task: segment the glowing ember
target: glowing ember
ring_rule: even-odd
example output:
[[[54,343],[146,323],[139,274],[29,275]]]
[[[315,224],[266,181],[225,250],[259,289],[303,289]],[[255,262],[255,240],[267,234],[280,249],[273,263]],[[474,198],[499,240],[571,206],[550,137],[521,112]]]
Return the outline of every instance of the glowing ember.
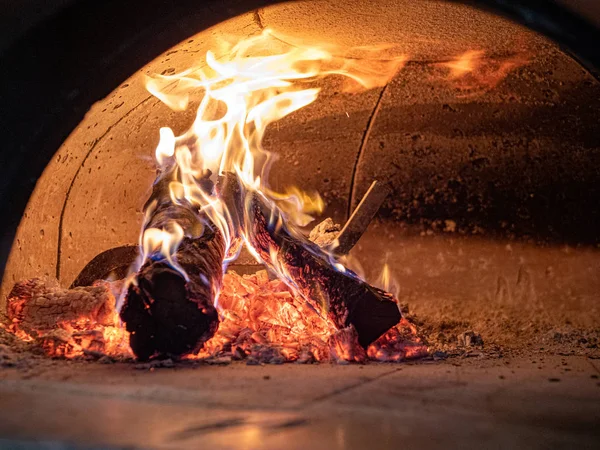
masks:
[[[240,276],[235,273],[226,273],[220,299],[221,321],[216,335],[208,341],[200,356],[218,356],[229,353],[238,358],[248,357],[263,361],[267,360],[295,361],[299,359],[306,361],[321,361],[329,358],[328,339],[336,330],[334,326],[321,317],[299,296],[281,280],[269,280],[266,270],[253,275]]]
[[[415,328],[405,319],[364,350],[358,343],[352,326],[338,331],[332,323],[322,317],[301,297],[279,279],[270,280],[266,271],[260,271],[255,274],[242,276],[232,272],[225,275],[220,300],[221,321],[217,332],[205,345],[199,354],[190,358],[230,357],[252,363],[314,362],[331,361],[365,362],[369,359],[380,361],[397,361],[421,357],[427,354],[427,348],[417,336]],[[110,288],[119,290],[120,286],[103,282],[88,288],[62,289],[54,282],[33,279],[17,284],[9,296],[10,314],[13,318],[7,329],[25,341],[36,341],[48,355],[66,357],[107,355],[116,358],[128,358],[132,356],[127,343],[128,335],[118,324],[118,316],[114,308],[115,301]],[[54,312],[38,314],[38,310],[53,305]],[[80,312],[86,308],[89,312],[85,315]]]
[[[393,361],[424,356],[427,349],[416,336],[416,330],[405,321],[399,328],[392,330],[365,350],[359,345],[352,327],[338,331],[334,325],[315,312],[307,302],[280,280],[269,280],[266,270],[252,275],[240,276],[234,272],[226,274],[221,295],[222,320],[218,331],[201,352],[199,357],[224,356],[266,363],[273,362],[283,362],[344,361],[365,362],[367,357],[381,361]]]
[[[122,289],[123,282],[112,283],[99,281],[92,286],[70,289],[62,289],[56,280],[31,279],[16,284],[8,297],[8,314],[10,321],[6,328],[24,341],[36,341],[49,355],[69,357],[80,356],[87,353],[94,353],[115,356],[126,356],[131,355],[127,341],[127,335],[121,326],[115,306],[116,302],[114,292]]]

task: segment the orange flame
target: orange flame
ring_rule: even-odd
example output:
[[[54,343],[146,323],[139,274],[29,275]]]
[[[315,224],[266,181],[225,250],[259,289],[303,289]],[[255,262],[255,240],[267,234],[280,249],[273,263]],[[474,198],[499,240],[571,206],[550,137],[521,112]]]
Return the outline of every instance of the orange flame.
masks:
[[[449,79],[455,79],[464,76],[468,73],[473,72],[477,66],[479,66],[480,61],[484,54],[484,51],[469,50],[457,58],[456,60],[441,64],[441,65],[450,69]]]
[[[459,89],[463,91],[472,91],[471,95],[494,88],[514,69],[527,63],[528,59],[526,55],[522,53],[517,53],[507,57],[492,57],[486,56],[485,52],[480,50],[469,50],[453,60],[438,64],[438,66],[448,69],[447,80],[451,82]]]
[[[178,179],[171,182],[169,187],[172,203],[189,203],[203,212],[221,231],[229,248],[232,244],[230,212],[216,194],[205,192],[198,180],[207,175],[217,176],[227,172],[236,173],[247,189],[261,192],[270,203],[278,206],[287,221],[303,226],[312,220],[312,214],[322,212],[324,203],[318,194],[310,195],[293,186],[283,193],[274,192],[268,185],[268,173],[274,157],[262,148],[262,140],[268,125],[315,101],[321,89],[310,84],[322,77],[336,74],[351,80],[363,90],[387,83],[405,62],[404,56],[377,61],[377,49],[361,49],[371,59],[360,59],[338,56],[324,46],[299,46],[289,44],[274,36],[269,29],[261,34],[233,44],[223,44],[227,55],[219,59],[213,51],[207,52],[205,63],[176,75],[148,77],[146,85],[149,91],[175,111],[187,108],[193,95],[202,94],[195,121],[189,130],[180,136],[175,136],[171,128],[160,129],[160,142],[156,150],[156,161],[162,169],[174,166],[178,168]],[[182,230],[175,225],[169,229],[146,229],[141,238],[144,257],[157,250],[176,268],[180,269],[172,257],[184,236]]]
[[[374,285],[384,290],[393,294],[394,298],[399,298],[400,289],[400,285],[396,278],[392,275],[391,270],[387,262],[383,266],[383,267],[379,276],[375,282]]]
[[[170,128],[162,128],[155,159],[161,169],[177,167],[178,176],[169,185],[171,201],[176,204],[191,204],[206,215],[219,229],[225,238],[229,255],[234,244],[230,213],[218,193],[206,192],[199,181],[208,175],[214,177],[229,172],[236,173],[246,190],[260,194],[267,203],[281,212],[276,227],[282,226],[283,221],[302,227],[312,220],[312,214],[322,212],[324,204],[318,194],[310,195],[293,186],[281,194],[269,188],[268,175],[274,157],[261,146],[268,125],[315,101],[321,89],[313,83],[324,76],[337,75],[353,82],[345,87],[350,92],[385,85],[405,63],[405,57],[380,59],[382,47],[356,49],[363,57],[339,56],[341,49],[328,46],[291,45],[267,30],[261,34],[224,47],[226,56],[219,58],[211,50],[207,53],[205,63],[173,76],[157,76],[147,79],[147,89],[176,112],[187,108],[194,97],[201,97],[194,124],[182,136],[176,136]],[[356,353],[356,333],[352,328],[337,330],[327,317],[327,311],[316,311],[300,296],[287,269],[278,259],[278,249],[272,248],[261,256],[250,245],[253,226],[245,226],[241,237],[250,252],[261,263],[265,257],[280,279],[269,283],[265,275],[250,277],[225,276],[218,304],[222,320],[218,332],[206,345],[201,355],[215,355],[231,346],[250,356],[276,345],[285,360],[308,358],[319,360],[328,358],[364,361],[367,353]],[[146,228],[141,237],[144,256],[158,252],[174,267],[179,269],[174,255],[184,231],[175,225],[159,230]],[[331,262],[338,271],[346,271],[344,265],[331,256]]]

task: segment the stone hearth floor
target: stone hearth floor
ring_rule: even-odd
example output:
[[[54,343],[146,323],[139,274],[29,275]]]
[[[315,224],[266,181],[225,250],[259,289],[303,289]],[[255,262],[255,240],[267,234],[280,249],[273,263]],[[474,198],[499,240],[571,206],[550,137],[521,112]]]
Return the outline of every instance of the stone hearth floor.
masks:
[[[224,366],[186,366],[137,370],[130,364],[107,364],[61,361],[47,362],[34,371],[11,368],[0,369],[0,448],[30,449],[113,448],[302,449],[451,448],[598,448],[600,441],[600,361],[575,356],[542,356],[481,360],[471,358],[432,362],[336,366],[327,364],[307,366],[294,364],[254,366],[237,363]]]

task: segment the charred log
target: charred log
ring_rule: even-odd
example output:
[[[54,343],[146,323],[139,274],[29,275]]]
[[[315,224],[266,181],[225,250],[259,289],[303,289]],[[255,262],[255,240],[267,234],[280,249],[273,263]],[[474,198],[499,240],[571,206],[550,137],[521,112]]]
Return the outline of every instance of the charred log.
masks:
[[[83,286],[91,286],[96,280],[111,279],[123,279],[127,276],[129,271],[139,254],[139,245],[130,244],[109,249],[99,254],[89,262],[85,266],[73,282],[71,288]]]
[[[7,298],[7,312],[10,326],[20,329],[31,335],[53,331],[62,324],[75,325],[86,320],[97,325],[111,325],[114,318],[115,298],[108,283],[100,282],[94,286],[80,287],[72,289],[65,289],[60,286],[57,280],[46,280],[35,278],[16,283]]]
[[[268,200],[259,193],[254,192],[240,192],[236,195],[229,197],[229,209],[237,211],[239,217],[243,217],[243,231],[250,244],[263,260],[271,269],[284,275],[309,302],[319,311],[327,315],[340,330],[352,325],[356,329],[359,343],[364,349],[401,320],[401,313],[392,295],[363,281],[351,271],[340,266],[330,259],[329,255],[319,247],[291,230],[278,210],[270,205]],[[232,183],[231,178],[236,176],[228,173],[223,184],[228,185]]]
[[[91,286],[63,289],[56,280],[35,278],[16,283],[7,298],[8,330],[19,335],[24,334],[32,339],[49,354],[56,356],[66,356],[74,354],[78,351],[103,355],[106,349],[103,330],[117,325],[115,306],[115,293],[121,290],[122,282],[111,282],[97,281]]]
[[[207,340],[213,336],[218,327],[218,315],[214,305],[214,299],[222,284],[222,267],[225,249],[225,244],[222,234],[205,216],[198,214],[191,205],[173,204],[168,193],[168,178],[164,177],[156,183],[148,204],[153,212],[145,228],[168,228],[174,222],[181,226],[185,235],[173,258],[176,262],[177,268],[158,253],[150,255],[135,277],[135,281],[128,290],[120,315],[130,334],[130,347],[137,357],[142,360],[163,356],[177,357],[198,352]]]

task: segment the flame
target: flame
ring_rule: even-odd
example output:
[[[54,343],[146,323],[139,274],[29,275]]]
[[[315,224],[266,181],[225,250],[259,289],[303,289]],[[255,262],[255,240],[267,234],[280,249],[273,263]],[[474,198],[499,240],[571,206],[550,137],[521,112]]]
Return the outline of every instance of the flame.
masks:
[[[512,71],[528,62],[528,57],[525,53],[520,52],[504,57],[495,57],[487,56],[484,51],[472,49],[465,52],[454,59],[437,65],[447,71],[447,80],[453,83],[458,90],[465,91],[472,91],[466,93],[474,95],[478,93],[487,91],[495,87]]]
[[[389,290],[391,279],[390,271],[389,267],[387,263],[385,263],[380,276],[379,283],[379,287],[380,285],[383,290]]]
[[[226,172],[236,173],[247,190],[259,191],[280,211],[287,222],[304,227],[324,208],[324,202],[318,194],[309,194],[293,186],[282,192],[276,192],[268,186],[268,172],[276,157],[262,148],[262,141],[268,125],[315,101],[321,89],[311,84],[320,78],[330,75],[341,75],[355,84],[347,90],[366,89],[385,84],[404,64],[405,56],[383,60],[375,58],[380,54],[380,48],[360,49],[367,56],[362,59],[335,55],[334,48],[290,44],[279,38],[270,30],[235,43],[222,43],[225,55],[219,59],[214,51],[208,51],[202,64],[175,75],[147,77],[146,88],[174,111],[186,109],[194,98],[200,98],[195,120],[189,130],[177,137],[170,128],[160,128],[160,141],[155,151],[157,165],[165,172],[174,167],[176,175],[168,186],[173,204],[189,204],[205,214],[219,229],[225,238],[228,252],[233,243],[231,225],[231,214],[216,193],[208,192],[199,181],[208,175],[212,180]],[[183,230],[174,224],[159,230],[154,228],[144,229],[141,241],[144,256],[141,261],[153,254],[162,255],[174,268],[184,273],[173,257],[183,236]]]
[[[293,44],[267,30],[260,35],[222,46],[223,57],[210,50],[201,64],[176,75],[147,78],[146,88],[174,111],[180,111],[199,101],[194,122],[186,132],[177,137],[170,128],[162,128],[156,152],[156,161],[161,171],[176,174],[169,184],[170,199],[175,204],[190,205],[205,215],[220,230],[226,241],[226,252],[233,260],[239,245],[234,236],[241,231],[231,229],[235,211],[229,211],[217,192],[206,189],[201,181],[208,177],[215,183],[221,174],[235,173],[246,191],[261,196],[272,212],[269,225],[277,229],[285,225],[290,232],[298,233],[297,227],[306,226],[325,206],[319,194],[309,194],[292,185],[283,192],[275,192],[269,185],[267,176],[276,157],[263,149],[262,141],[268,126],[315,101],[321,90],[314,82],[325,76],[338,75],[346,80],[345,90],[351,92],[385,85],[405,63],[406,57],[380,58],[385,46],[347,50],[330,46],[310,46]],[[368,356],[357,343],[356,331],[351,327],[338,331],[317,299],[303,298],[274,244],[262,253],[253,248],[252,225],[243,224],[240,239],[259,262],[267,264],[278,276],[278,280],[269,281],[266,272],[251,276],[225,275],[218,303],[221,321],[217,334],[207,342],[200,356],[205,357],[228,353],[264,361],[266,357],[287,360],[339,360],[364,361]],[[182,228],[172,224],[161,229],[145,228],[141,237],[144,258],[160,256],[181,272],[175,257],[177,246],[184,236]],[[345,266],[331,255],[331,264],[340,272],[346,272]],[[149,218],[155,205],[149,204],[146,213]],[[250,208],[248,197],[244,206]]]
[[[441,64],[441,65],[450,69],[449,79],[455,79],[464,76],[468,73],[473,72],[475,68],[479,65],[484,54],[484,51],[470,50],[459,56],[456,60]]]
[[[387,292],[392,293],[395,299],[400,298],[400,284],[397,280],[393,275],[389,265],[387,261],[390,255],[386,255],[386,260],[379,275],[374,283],[374,285],[382,289]]]
[[[165,256],[168,262],[186,277],[187,282],[187,275],[183,269],[177,263],[172,257],[184,236],[183,228],[177,222],[169,222],[168,227],[160,229],[156,228],[150,228],[146,229],[142,236],[142,247],[144,256],[157,252]]]
[[[310,104],[318,98],[321,89],[314,82],[326,76],[337,75],[346,79],[346,91],[354,92],[384,85],[406,64],[407,56],[381,57],[390,47],[385,45],[348,49],[327,45],[298,44],[267,29],[259,35],[237,41],[221,41],[218,51],[208,51],[204,60],[179,74],[146,77],[146,86],[149,91],[173,110],[181,111],[198,102],[195,119],[191,127],[179,137],[168,127],[160,128],[160,140],[155,153],[157,165],[165,174],[172,173],[169,189],[173,204],[190,205],[216,225],[225,238],[228,255],[234,243],[231,214],[217,192],[207,190],[200,181],[208,177],[214,182],[226,172],[236,173],[246,190],[260,192],[268,202],[279,210],[286,223],[301,227],[305,226],[324,209],[324,203],[318,193],[307,193],[292,185],[283,192],[276,192],[268,185],[269,171],[277,157],[262,148],[262,140],[269,125]],[[470,50],[453,60],[438,65],[448,72],[448,80],[459,83],[461,89],[492,88],[511,70],[524,61],[523,55],[502,59],[486,58],[482,50]],[[145,223],[141,240],[143,255],[139,264],[153,255],[162,257],[183,274],[183,269],[177,265],[174,255],[183,237],[183,231],[174,224],[161,229],[147,228]],[[343,272],[344,266],[332,258],[332,263]]]
[[[267,30],[261,34],[232,44],[224,43],[224,56],[218,57],[216,52],[208,51],[205,61],[177,75],[147,77],[146,88],[154,95],[175,111],[181,111],[198,101],[195,120],[187,131],[178,136],[168,127],[161,128],[155,159],[169,193],[169,202],[192,210],[218,228],[226,243],[224,271],[228,262],[236,257],[243,244],[258,261],[268,265],[279,278],[271,281],[265,271],[242,277],[233,273],[225,273],[221,292],[214,291],[214,301],[220,315],[220,327],[196,357],[211,357],[223,355],[262,362],[345,360],[363,362],[368,358],[379,360],[398,360],[422,355],[427,349],[416,337],[416,330],[405,320],[390,330],[365,350],[360,347],[355,329],[351,326],[339,330],[318,299],[307,299],[296,286],[275,245],[261,253],[251,246],[253,226],[244,226],[240,237],[233,227],[235,211],[229,211],[217,189],[207,188],[207,179],[213,187],[220,175],[234,172],[247,191],[259,196],[278,214],[272,214],[269,225],[275,228],[285,226],[292,234],[312,220],[312,215],[323,211],[324,203],[318,194],[309,194],[293,186],[280,193],[271,189],[268,182],[269,170],[276,157],[263,149],[262,141],[268,126],[316,100],[321,90],[314,82],[325,76],[338,75],[347,80],[346,90],[351,92],[385,85],[405,63],[405,56],[384,59],[380,58],[381,47],[354,49],[361,54],[361,58],[330,46],[292,45]],[[43,334],[21,328],[19,323],[13,323],[8,329],[26,340],[40,340],[48,354],[72,357],[96,352],[113,356],[131,356],[127,334],[119,322],[118,311],[128,287],[136,279],[131,275],[123,281],[107,282],[113,297],[103,320],[89,316],[60,321],[52,331]],[[173,217],[157,227],[147,225],[160,205],[154,200],[146,204],[144,226],[140,235],[140,257],[133,268],[134,272],[149,258],[164,259],[187,279],[187,275],[177,261],[176,252],[187,233],[194,237],[201,236],[205,229],[202,220],[192,229],[185,229]],[[338,271],[357,276],[345,267],[346,261],[339,261],[330,253],[330,262]],[[387,289],[391,279],[386,265],[382,274],[382,286]],[[13,308],[23,307],[16,298],[11,304]]]

